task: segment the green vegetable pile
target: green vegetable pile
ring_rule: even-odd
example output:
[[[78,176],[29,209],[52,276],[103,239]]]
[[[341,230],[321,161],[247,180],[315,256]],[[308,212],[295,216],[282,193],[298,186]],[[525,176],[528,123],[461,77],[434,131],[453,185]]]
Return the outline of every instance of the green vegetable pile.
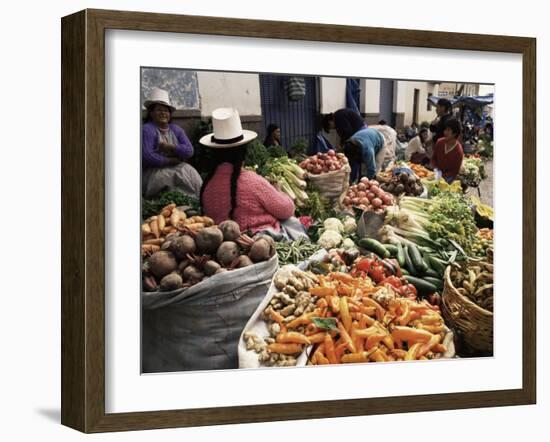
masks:
[[[276,244],[276,248],[280,265],[291,264],[296,264],[306,260],[321,248],[317,245],[304,238],[301,238],[291,242],[280,242]]]
[[[269,163],[271,159],[284,158],[288,157],[286,150],[281,146],[274,146],[267,148],[257,139],[250,142],[247,147],[247,152],[244,164],[246,168],[253,170],[260,175],[266,176],[269,171]]]
[[[285,156],[284,157],[272,158],[267,161],[263,169],[263,176],[269,181],[278,185],[281,190],[292,198],[295,202],[296,206],[300,207],[305,205],[308,200],[308,196],[305,191],[307,184],[305,180],[306,174],[304,170],[298,166],[297,162]]]
[[[199,212],[200,205],[198,200],[179,191],[175,190],[171,190],[160,194],[157,199],[148,199],[142,198],[142,219],[146,219],[161,212],[161,209],[167,205],[173,203],[177,206],[189,206]]]
[[[310,216],[313,220],[322,221],[332,215],[328,207],[328,200],[327,200],[321,196],[317,188],[310,182],[308,182],[306,190],[307,200],[303,206],[297,207],[296,214],[298,216]]]
[[[394,224],[384,226],[381,232],[385,238],[385,242],[422,245],[436,250],[460,247],[465,254],[471,254],[473,249],[474,237],[477,230],[473,214],[466,200],[461,194],[452,192],[443,192],[432,199],[425,199],[414,197],[401,197],[399,208],[395,206],[388,210],[386,222]]]

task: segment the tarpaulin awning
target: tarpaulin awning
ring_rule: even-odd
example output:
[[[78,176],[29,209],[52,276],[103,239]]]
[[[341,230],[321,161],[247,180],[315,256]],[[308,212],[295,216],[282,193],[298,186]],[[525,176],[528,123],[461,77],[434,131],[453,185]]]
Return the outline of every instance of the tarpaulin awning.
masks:
[[[482,96],[457,96],[453,98],[448,99],[453,107],[461,105],[465,105],[473,107],[482,107],[493,103],[494,99],[493,94]],[[427,100],[435,106],[440,98],[436,96],[431,95]]]

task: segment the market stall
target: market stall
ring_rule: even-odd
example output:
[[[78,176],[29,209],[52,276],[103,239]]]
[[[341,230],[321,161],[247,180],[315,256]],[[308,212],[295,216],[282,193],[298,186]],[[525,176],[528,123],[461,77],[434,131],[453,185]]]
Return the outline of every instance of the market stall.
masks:
[[[143,205],[142,258],[144,333],[152,350],[147,359],[153,371],[403,361],[491,355],[493,314],[492,208],[463,193],[462,186],[435,180],[432,171],[416,164],[392,164],[375,179],[361,178],[357,184],[349,186],[349,168],[345,155],[334,152],[296,159],[265,155],[260,144],[254,150],[255,159],[246,165],[273,183],[296,203],[296,213],[308,235],[292,241],[244,232],[230,219],[216,225],[212,219],[202,215],[198,202],[186,197],[182,199],[175,192]],[[163,340],[172,344],[168,351],[157,350]],[[467,176],[475,175],[466,164]]]

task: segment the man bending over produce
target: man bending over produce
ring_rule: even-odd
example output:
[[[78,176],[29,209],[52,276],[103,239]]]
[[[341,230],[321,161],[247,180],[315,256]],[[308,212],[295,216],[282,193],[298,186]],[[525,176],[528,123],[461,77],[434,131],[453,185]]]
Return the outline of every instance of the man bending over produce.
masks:
[[[352,170],[351,182],[357,181],[361,174],[361,164],[364,163],[366,167],[366,175],[369,179],[373,179],[380,170],[388,152],[391,139],[386,140],[379,130],[372,128],[368,128],[361,117],[348,109],[342,109],[335,112],[334,117],[336,129],[344,145],[344,152],[350,163]]]

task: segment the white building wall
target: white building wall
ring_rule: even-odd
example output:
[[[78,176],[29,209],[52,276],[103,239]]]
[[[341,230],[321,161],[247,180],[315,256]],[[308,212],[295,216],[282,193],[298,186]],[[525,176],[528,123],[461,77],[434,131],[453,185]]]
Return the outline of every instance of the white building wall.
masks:
[[[425,82],[421,82],[399,81],[398,84],[400,102],[399,100],[400,110],[396,111],[404,113],[404,125],[411,125],[413,121],[414,95],[415,88],[419,90],[418,107],[418,119],[417,123],[419,124],[425,121],[431,122],[436,116],[435,106],[431,106],[431,110],[428,109],[428,93],[437,94],[433,83]]]
[[[259,75],[255,74],[210,72],[200,71],[197,74],[200,99],[201,113],[202,116],[210,116],[213,110],[220,107],[235,107],[242,116],[261,115],[261,105]]]
[[[361,112],[368,114],[378,114],[380,111],[380,80],[373,80],[367,79],[362,82],[361,98],[362,107]]]
[[[337,111],[337,110],[345,107],[346,103],[346,79],[344,78],[321,77],[320,82],[320,102],[321,100],[320,111],[322,114],[326,114]]]

